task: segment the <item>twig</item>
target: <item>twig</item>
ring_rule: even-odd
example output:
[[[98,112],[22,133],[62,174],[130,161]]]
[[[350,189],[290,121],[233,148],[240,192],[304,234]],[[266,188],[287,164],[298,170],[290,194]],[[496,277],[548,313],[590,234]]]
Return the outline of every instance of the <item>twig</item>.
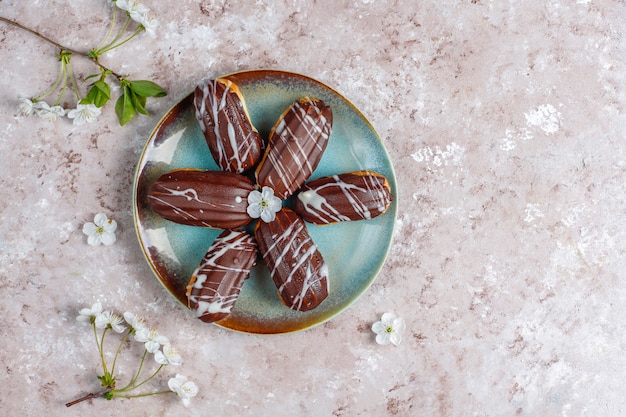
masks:
[[[102,397],[109,391],[105,391],[97,394],[93,393],[90,393],[82,397],[70,402],[66,403],[66,407],[70,407],[81,402],[91,399]]]
[[[105,66],[100,63],[97,58],[92,57],[90,54],[67,47],[34,30],[27,27],[15,21],[0,16],[0,21],[3,21],[11,25],[26,31],[40,38],[62,50],[68,51],[74,54],[81,56],[90,60],[100,67],[102,70],[110,72],[114,76],[119,79],[123,79],[123,76],[111,70]]]

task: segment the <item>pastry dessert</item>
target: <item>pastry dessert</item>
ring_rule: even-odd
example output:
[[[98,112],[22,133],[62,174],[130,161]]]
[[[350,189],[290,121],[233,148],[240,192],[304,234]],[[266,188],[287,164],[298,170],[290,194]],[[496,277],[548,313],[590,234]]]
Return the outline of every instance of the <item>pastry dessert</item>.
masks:
[[[262,138],[250,121],[244,99],[238,87],[227,78],[218,78],[196,87],[194,93],[194,101],[195,114],[214,160],[223,171],[242,173],[256,166],[263,154],[263,142]]]
[[[257,184],[261,187],[268,186],[274,190],[274,194],[283,200],[299,189],[310,176],[317,166],[327,145],[332,126],[332,110],[323,101],[306,97],[293,103],[279,118],[270,133],[267,149],[256,171]]]
[[[244,226],[252,220],[247,213],[247,196],[255,188],[253,183],[245,176],[230,172],[214,171],[205,171],[193,169],[182,169],[163,174],[150,188],[148,194],[148,201],[153,211],[160,216],[168,220],[178,223],[188,225],[229,229]]]
[[[260,136],[250,121],[242,94],[237,86],[226,78],[219,78],[198,86],[194,92],[195,114],[212,155],[222,171],[204,171],[192,169],[175,170],[161,176],[149,189],[148,200],[154,212],[164,218],[182,224],[226,229],[214,241],[192,276],[187,287],[188,306],[204,322],[220,321],[230,314],[259,252],[268,269],[282,302],[293,310],[308,311],[317,308],[329,295],[329,269],[321,253],[309,234],[305,222],[321,224],[374,218],[386,211],[393,199],[389,183],[383,175],[367,170],[320,178],[305,184],[319,164],[330,137],[333,119],[331,108],[321,100],[307,97],[297,100],[284,111],[271,129],[266,150]],[[295,194],[293,210],[283,207],[269,198],[285,199]],[[255,220],[254,236],[241,229]],[[240,175],[254,168],[255,185],[249,176]],[[252,218],[258,210],[261,218],[257,221]],[[263,193],[251,193],[262,189]]]
[[[257,258],[257,245],[253,237],[245,231],[229,230],[224,230],[214,241],[194,273],[187,287],[188,306],[204,322],[212,322],[222,320],[228,316],[235,304],[244,281],[249,277],[250,271]]]
[[[297,194],[294,203],[294,210],[303,220],[315,224],[329,224],[343,221],[364,220],[374,218],[386,211],[393,199],[390,186],[387,180],[383,175],[370,171],[362,171],[347,173],[320,178],[306,183]]]
[[[255,235],[260,252],[274,282],[283,303],[293,310],[306,311],[316,308],[328,295],[329,290],[328,275],[328,268],[320,252],[308,233],[305,223],[291,210],[286,207],[277,213],[274,221],[269,223],[258,222],[255,229]]]

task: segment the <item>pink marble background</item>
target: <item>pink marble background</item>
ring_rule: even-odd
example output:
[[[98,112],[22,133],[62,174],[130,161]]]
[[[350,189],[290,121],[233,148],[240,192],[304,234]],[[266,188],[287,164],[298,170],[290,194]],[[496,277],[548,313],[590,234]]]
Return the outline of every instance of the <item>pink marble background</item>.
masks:
[[[122,72],[154,80],[167,89],[168,97],[147,102],[151,114],[120,128],[109,104],[96,124],[75,127],[67,120],[49,122],[17,112],[17,94],[31,95],[45,89],[57,76],[56,50],[37,38],[0,22],[0,216],[0,363],[0,410],[6,416],[171,416],[619,416],[626,410],[626,318],[626,143],[626,71],[626,3],[614,0],[489,1],[387,1],[143,0],[160,23],[155,39],[145,35],[102,58],[105,64]],[[373,286],[343,314],[313,329],[291,335],[265,336],[236,333],[192,319],[152,275],[137,243],[131,210],[133,171],[146,139],[161,116],[203,78],[256,67],[303,72],[335,88],[361,109],[380,133],[393,161],[399,185],[397,230],[389,257]],[[179,369],[167,370],[153,387],[165,385],[167,376],[179,371],[197,382],[201,391],[187,409],[173,395],[131,400],[94,400],[66,409],[63,403],[97,389],[98,356],[88,327],[74,320],[79,309],[98,301],[110,310],[136,312],[169,338],[186,361]],[[0,0],[0,16],[17,20],[73,48],[87,50],[105,33],[110,4],[107,0]],[[101,211],[118,221],[117,243],[111,247],[89,247],[80,227]],[[387,310],[405,318],[404,341],[397,347],[376,345],[370,326]],[[94,72],[90,63],[74,59],[79,77]],[[132,364],[121,362],[122,380]]]

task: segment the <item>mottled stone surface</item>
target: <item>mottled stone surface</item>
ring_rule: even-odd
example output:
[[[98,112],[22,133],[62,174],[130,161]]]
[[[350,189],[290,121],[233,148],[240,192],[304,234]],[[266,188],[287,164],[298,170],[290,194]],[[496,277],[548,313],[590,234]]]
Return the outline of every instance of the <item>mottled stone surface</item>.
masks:
[[[160,23],[155,39],[145,35],[101,59],[106,65],[137,78],[151,78],[167,89],[168,97],[147,102],[151,114],[120,128],[110,104],[96,123],[75,128],[67,119],[54,123],[18,114],[17,94],[35,95],[57,78],[56,50],[37,38],[0,22],[0,173],[0,363],[0,409],[4,415],[217,416],[618,416],[626,410],[626,321],[626,190],[626,92],[626,4],[616,0],[488,1],[317,1],[185,0],[174,2],[144,1]],[[346,312],[323,325],[297,334],[268,337],[231,332],[193,319],[152,276],[135,236],[131,207],[133,171],[147,137],[161,116],[203,78],[255,67],[301,72],[334,87],[364,112],[382,137],[396,169],[400,191],[397,227],[389,257],[373,286]],[[98,356],[88,327],[74,320],[78,310],[97,301],[116,311],[134,311],[170,338],[185,360],[178,371],[198,382],[200,392],[187,409],[173,396],[111,401],[97,399],[66,409],[63,403],[97,389]],[[15,19],[76,49],[87,50],[105,34],[109,1],[0,0],[0,16]],[[376,345],[370,326],[385,311],[394,311],[408,322],[403,343],[397,347]],[[101,211],[118,221],[117,242],[112,247],[89,247],[80,227]],[[75,57],[75,70],[80,78],[95,71],[91,64]],[[132,372],[129,362],[121,361],[121,378]]]

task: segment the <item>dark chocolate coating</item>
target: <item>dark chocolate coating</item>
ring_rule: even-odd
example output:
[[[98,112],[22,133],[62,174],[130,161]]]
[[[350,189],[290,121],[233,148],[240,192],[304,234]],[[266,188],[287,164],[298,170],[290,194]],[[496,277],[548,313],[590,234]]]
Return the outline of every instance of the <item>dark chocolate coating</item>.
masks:
[[[243,97],[236,85],[227,79],[215,79],[196,87],[193,100],[196,116],[213,158],[222,170],[232,172],[242,173],[254,167],[260,160],[263,154],[264,146],[262,138],[250,121]]]
[[[148,194],[148,200],[153,212],[166,219],[180,224],[228,229],[244,226],[252,220],[247,213],[247,196],[254,188],[254,184],[244,176],[230,172],[214,171],[204,171],[192,169],[183,169],[170,172],[163,175],[150,187]]]
[[[251,269],[254,265],[257,257],[257,245],[253,237],[247,232],[239,230],[224,230],[214,241],[199,265],[194,272],[187,288],[188,305],[202,321],[209,323],[224,319],[229,315],[237,300],[245,280],[249,277]]]
[[[267,223],[259,221],[255,229],[255,235],[260,251],[267,266],[283,303],[291,309],[302,311],[306,311],[316,308],[328,295],[328,268],[320,252],[308,233],[304,222],[291,210],[286,207],[277,213],[274,221]]]
[[[337,222],[370,219],[378,216],[386,211],[393,199],[390,186],[387,180],[383,175],[369,171],[359,171],[320,178],[307,183],[302,187],[294,201],[294,210],[303,220],[315,224],[328,224]]]
[[[287,198],[302,186],[316,168],[327,145],[332,126],[332,112],[330,107],[320,100],[308,98],[303,98],[293,103],[280,117],[272,129],[265,154],[256,171],[257,182],[261,187],[266,186],[271,187],[274,191],[274,195],[282,199]]]

